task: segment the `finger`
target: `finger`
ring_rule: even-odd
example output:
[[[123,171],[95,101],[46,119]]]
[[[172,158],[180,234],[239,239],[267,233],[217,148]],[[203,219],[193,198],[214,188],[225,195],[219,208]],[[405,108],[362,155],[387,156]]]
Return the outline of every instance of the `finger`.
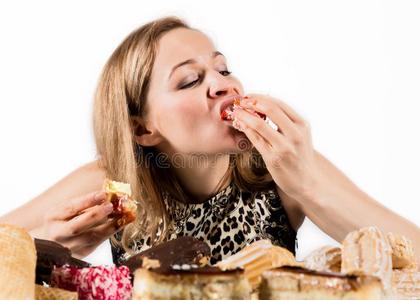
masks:
[[[67,220],[79,214],[84,210],[88,208],[102,203],[105,199],[105,191],[97,191],[96,192],[92,192],[88,194],[73,198],[67,201],[55,208],[51,215],[52,219],[59,220]]]
[[[117,225],[115,220],[109,219],[107,222],[81,234],[73,238],[68,244],[74,251],[79,251],[84,248],[89,248],[93,245],[98,245],[107,239],[120,230],[120,229]]]
[[[255,103],[257,109],[261,109],[263,113],[267,112],[268,117],[274,110],[278,111],[279,107],[287,118],[294,123],[301,125],[305,124],[305,120],[294,110],[286,103],[282,100],[265,95],[255,94],[249,94],[244,97],[244,101],[251,100],[251,103]]]
[[[78,235],[96,226],[96,225],[104,223],[107,219],[108,215],[113,212],[113,207],[112,203],[109,202],[93,207],[84,213],[73,218],[70,221],[66,222],[68,230],[69,235],[72,236]]]
[[[234,117],[239,126],[247,127],[252,129],[254,131],[248,132],[253,135],[256,133],[263,138],[269,146],[268,148],[269,150],[276,149],[282,149],[283,144],[287,143],[287,139],[280,133],[275,130],[270,126],[266,122],[260,118],[252,114],[247,111],[240,109],[236,109],[234,113]]]
[[[246,136],[262,156],[263,156],[271,151],[272,146],[271,145],[269,141],[268,141],[263,137],[255,130],[248,126],[243,122],[237,118],[236,117],[234,121],[235,123],[235,127],[239,130],[245,133]],[[245,147],[241,146],[248,143],[243,143],[243,141],[239,141],[238,145],[241,149]]]

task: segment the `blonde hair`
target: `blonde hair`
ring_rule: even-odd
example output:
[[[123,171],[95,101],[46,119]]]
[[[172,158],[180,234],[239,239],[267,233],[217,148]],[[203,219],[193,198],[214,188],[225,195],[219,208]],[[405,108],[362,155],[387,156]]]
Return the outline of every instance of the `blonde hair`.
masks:
[[[170,168],[163,169],[153,160],[145,160],[158,154],[157,150],[152,147],[143,147],[137,144],[134,139],[134,129],[131,122],[131,116],[144,116],[148,92],[152,70],[160,37],[171,30],[178,28],[193,29],[185,21],[173,16],[169,16],[152,21],[142,26],[128,35],[113,53],[105,65],[98,83],[95,95],[93,123],[94,127],[94,133],[100,165],[104,168],[108,178],[129,183],[132,187],[133,197],[139,201],[138,214],[136,221],[126,226],[123,230],[121,241],[117,241],[114,236],[111,240],[114,244],[121,246],[127,253],[133,253],[131,245],[146,235],[151,238],[152,245],[165,240],[171,223],[163,199],[164,192],[168,193],[176,200],[184,202],[188,201],[188,196],[183,190]],[[229,180],[233,180],[238,187],[245,191],[254,192],[272,187],[273,181],[259,153],[254,149],[238,154],[230,154],[230,161],[229,168],[220,182],[218,188],[224,186]]]

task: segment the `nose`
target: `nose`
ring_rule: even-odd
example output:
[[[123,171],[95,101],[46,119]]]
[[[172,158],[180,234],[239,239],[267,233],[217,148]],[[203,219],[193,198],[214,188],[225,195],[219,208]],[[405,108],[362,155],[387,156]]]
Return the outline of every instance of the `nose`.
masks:
[[[239,88],[235,82],[231,79],[226,76],[224,76],[219,73],[217,73],[217,74],[213,76],[209,85],[208,95],[209,97],[214,99],[218,98],[222,96],[234,94],[239,94]]]

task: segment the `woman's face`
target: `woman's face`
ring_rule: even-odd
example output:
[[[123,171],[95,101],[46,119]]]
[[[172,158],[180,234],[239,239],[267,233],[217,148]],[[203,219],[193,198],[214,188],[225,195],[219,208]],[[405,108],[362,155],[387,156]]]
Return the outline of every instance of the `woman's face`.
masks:
[[[245,135],[232,127],[230,122],[221,120],[220,114],[222,105],[226,105],[226,99],[233,101],[232,95],[243,95],[243,89],[240,83],[229,71],[226,59],[222,54],[217,51],[209,38],[202,33],[194,30],[179,28],[167,33],[160,39],[151,78],[146,106],[146,119],[161,136],[161,142],[154,146],[161,151],[170,154],[176,153],[189,154],[213,154],[238,152],[242,151],[239,145],[245,140]]]

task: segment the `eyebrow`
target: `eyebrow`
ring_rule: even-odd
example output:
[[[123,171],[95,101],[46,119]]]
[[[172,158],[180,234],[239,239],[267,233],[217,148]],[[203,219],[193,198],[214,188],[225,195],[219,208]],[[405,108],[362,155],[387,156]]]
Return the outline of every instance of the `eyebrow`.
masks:
[[[184,65],[197,63],[197,61],[193,59],[189,59],[175,65],[172,69],[168,77],[168,79],[170,78],[176,69]],[[224,56],[221,52],[217,51],[215,51],[211,54],[212,58],[214,58],[220,55]]]

